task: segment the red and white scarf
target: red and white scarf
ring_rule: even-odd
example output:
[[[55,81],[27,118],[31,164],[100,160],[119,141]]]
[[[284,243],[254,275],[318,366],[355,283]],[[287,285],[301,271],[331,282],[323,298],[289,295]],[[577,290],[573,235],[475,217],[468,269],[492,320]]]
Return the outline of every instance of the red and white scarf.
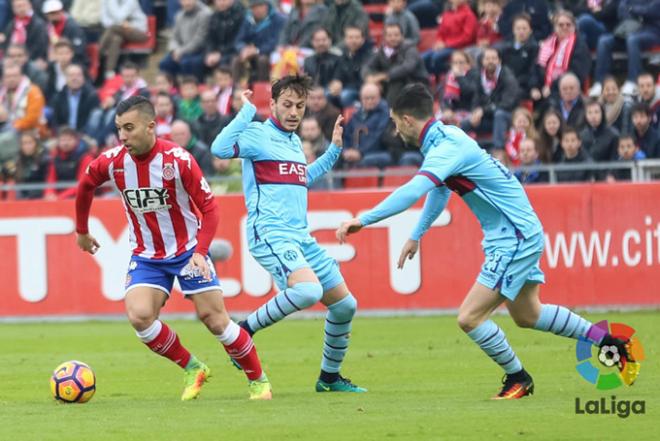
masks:
[[[217,97],[217,104],[218,112],[223,116],[231,114],[231,107],[233,91],[233,87],[229,87],[221,90],[216,86],[215,90]]]
[[[58,22],[53,23],[51,22],[48,23],[48,33],[50,44],[54,45],[62,36],[67,19],[64,15],[63,19]]]
[[[128,87],[124,84],[119,91],[121,93],[120,98],[118,101],[122,101],[133,96],[138,95],[140,90],[148,87],[148,86],[145,80],[139,77],[132,86]]]
[[[588,0],[587,3],[589,8],[593,10],[602,7],[603,0]]]
[[[520,144],[526,137],[526,133],[523,131],[519,131],[512,128],[509,132],[508,138],[505,145],[505,150],[510,161],[512,165],[516,166],[520,164],[520,159],[519,152]]]
[[[450,72],[446,77],[443,98],[445,100],[450,101],[459,100],[461,91],[460,89],[460,85],[454,73]]]
[[[481,84],[484,91],[487,95],[490,95],[496,87],[500,72],[501,72],[501,66],[498,66],[493,74],[489,76],[486,72],[485,69],[481,69]]]
[[[25,112],[27,108],[27,97],[31,84],[30,80],[25,76],[23,76],[18,86],[14,91],[10,91],[4,86],[0,88],[0,103],[6,107],[9,115],[9,121],[13,121],[21,118],[25,116]],[[9,98],[11,98],[11,102],[7,102]]]
[[[155,130],[156,136],[169,140],[171,139],[171,125],[173,121],[173,117],[174,116],[170,115],[164,118],[157,116],[155,119],[156,125]]]
[[[14,17],[14,29],[11,36],[11,43],[25,45],[27,41],[27,28],[30,23],[32,18],[32,14],[22,17]]]
[[[539,50],[538,60],[538,64],[545,68],[546,75],[544,85],[549,86],[561,75],[568,71],[576,40],[576,34],[573,33],[559,42],[557,34],[552,34],[550,37],[543,41]]]

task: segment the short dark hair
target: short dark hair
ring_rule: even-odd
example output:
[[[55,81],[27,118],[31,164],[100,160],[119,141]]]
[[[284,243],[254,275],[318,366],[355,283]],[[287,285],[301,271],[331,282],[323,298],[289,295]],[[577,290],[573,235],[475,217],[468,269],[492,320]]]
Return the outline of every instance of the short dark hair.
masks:
[[[140,70],[139,66],[135,63],[130,61],[125,61],[121,66],[120,71],[123,70],[133,70],[138,71]]]
[[[62,125],[64,126],[60,126],[57,130],[57,136],[60,136],[67,135],[75,137],[79,137],[79,132],[77,131],[73,128],[67,125]]]
[[[120,102],[117,106],[116,111],[116,115],[120,116],[127,112],[132,110],[136,110],[140,113],[146,116],[151,120],[155,118],[155,110],[150,100],[143,96],[139,95],[135,95],[128,98]]]
[[[433,117],[433,98],[427,87],[420,83],[413,83],[404,87],[393,101],[392,106],[392,112],[398,115],[402,115],[406,114],[418,119],[427,119]]]
[[[591,97],[587,99],[584,104],[585,109],[588,107],[596,105],[600,107],[601,107],[601,111],[603,110],[600,101],[597,99],[599,98]]]
[[[631,133],[623,133],[623,134],[619,136],[619,143],[620,145],[621,141],[628,140],[630,140],[638,147],[634,137]]]
[[[637,81],[642,77],[650,77],[653,81],[654,79],[654,75],[647,71],[643,71],[637,76],[636,81]]]
[[[214,73],[219,73],[226,74],[231,76],[232,74],[230,67],[226,66],[219,66],[214,69]]]
[[[290,89],[299,96],[306,98],[312,86],[312,81],[309,76],[301,75],[296,74],[296,75],[285,76],[276,81],[272,84],[271,93],[272,99],[276,101],[285,90]]]
[[[74,50],[73,44],[72,43],[68,38],[62,37],[57,40],[57,41],[53,46],[54,50],[61,47],[65,47],[72,51]]]
[[[349,29],[358,30],[364,39],[365,35],[365,33],[363,29],[360,27],[354,24],[348,24],[344,27],[343,32],[344,35],[345,37],[346,33]]]
[[[561,135],[561,139],[562,139],[567,135],[572,133],[573,134],[580,140],[580,138],[578,132],[575,128],[570,126],[566,126],[562,131]]]
[[[636,113],[643,113],[647,115],[649,117],[651,113],[648,104],[642,102],[638,102],[638,103],[633,104],[631,108],[631,116],[635,114]]]
[[[318,26],[320,27],[315,28],[312,33],[312,38],[319,32],[324,32],[329,39],[332,40],[332,35],[331,35],[329,30],[326,28],[322,26]]]
[[[527,13],[526,12],[522,12],[522,13],[517,14],[513,17],[512,24],[512,28],[516,21],[521,21],[519,20],[526,21],[529,25],[531,29],[532,26],[532,20],[531,16]]]
[[[192,84],[196,86],[198,86],[199,83],[196,77],[191,75],[185,75],[187,76],[183,76],[180,80],[180,85],[188,84]]]

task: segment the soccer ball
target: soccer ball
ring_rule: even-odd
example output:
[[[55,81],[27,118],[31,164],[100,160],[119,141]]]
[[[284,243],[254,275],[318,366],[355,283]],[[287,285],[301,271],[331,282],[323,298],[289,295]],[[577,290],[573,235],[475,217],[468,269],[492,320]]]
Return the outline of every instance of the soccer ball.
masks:
[[[600,352],[598,358],[601,363],[607,367],[612,367],[620,361],[620,354],[618,353],[618,349],[615,345],[609,346],[605,345],[601,347]]]
[[[50,379],[50,383],[51,391],[55,399],[68,403],[84,403],[90,400],[93,396],[96,390],[95,385],[96,381],[94,372],[88,365],[80,361],[72,360],[60,364],[54,371]]]

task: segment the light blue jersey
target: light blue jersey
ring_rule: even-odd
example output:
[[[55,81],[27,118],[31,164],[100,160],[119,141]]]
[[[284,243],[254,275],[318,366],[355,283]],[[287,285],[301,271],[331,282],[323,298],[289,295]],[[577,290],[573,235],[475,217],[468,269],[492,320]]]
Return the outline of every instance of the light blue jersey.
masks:
[[[501,294],[513,301],[526,283],[544,283],[544,277],[539,265],[544,243],[541,224],[531,205],[521,184],[501,163],[487,153],[459,128],[431,120],[426,125],[420,136],[421,151],[425,158],[418,174],[370,211],[359,217],[363,226],[375,223],[409,208],[422,196],[428,193],[421,216],[411,235],[411,239],[419,240],[446,206],[451,190],[459,194],[480,222],[484,235],[483,246],[486,258],[477,281],[491,289],[500,289]]]
[[[255,105],[245,104],[230,124],[225,127],[212,143],[211,150],[213,154],[224,159],[242,157],[242,175],[248,218],[248,239],[250,244],[254,244],[260,237],[274,235],[302,240],[308,236],[307,211],[308,186],[332,168],[342,150],[332,143],[325,153],[313,163],[307,166],[300,139],[297,134],[285,130],[275,119],[271,118],[264,122],[251,122],[256,112]]]

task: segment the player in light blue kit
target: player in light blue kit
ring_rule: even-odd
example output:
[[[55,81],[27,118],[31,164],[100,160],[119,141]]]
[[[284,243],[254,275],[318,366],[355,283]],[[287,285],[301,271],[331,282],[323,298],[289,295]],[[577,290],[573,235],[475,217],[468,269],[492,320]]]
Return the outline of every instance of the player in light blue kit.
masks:
[[[577,339],[583,337],[602,348],[613,346],[624,356],[628,355],[625,341],[615,338],[595,327],[588,321],[564,307],[541,303],[539,297],[539,284],[545,282],[539,263],[544,247],[543,229],[521,185],[510,172],[459,128],[445,125],[433,119],[433,99],[424,85],[414,84],[405,87],[393,103],[391,115],[400,135],[409,143],[420,147],[424,160],[417,175],[390,195],[373,209],[359,217],[343,223],[337,231],[338,239],[343,242],[348,234],[356,233],[363,227],[380,221],[408,209],[422,196],[428,193],[421,217],[403,248],[398,263],[399,268],[418,251],[420,239],[444,209],[452,190],[461,196],[480,222],[484,236],[482,244],[486,258],[480,274],[459,309],[458,324],[477,345],[505,371],[504,385],[494,399],[516,399],[532,394],[534,389],[533,381],[510,346],[503,331],[488,317],[504,302],[517,326],[535,329]]]
[[[243,158],[243,183],[248,214],[247,233],[250,252],[259,263],[272,274],[280,292],[239,324],[251,334],[278,322],[293,312],[308,308],[320,301],[327,307],[323,353],[320,376],[316,384],[316,392],[367,392],[340,375],[340,367],[348,349],[352,320],[358,303],[348,289],[335,260],[328,256],[309,233],[307,222],[307,200],[308,186],[332,168],[339,156],[342,146],[342,116],[338,117],[333,131],[332,142],[325,153],[307,167],[300,139],[295,132],[304,116],[306,97],[311,84],[308,77],[287,76],[272,85],[271,117],[263,123],[251,122],[257,109],[250,101],[251,91],[245,91],[242,96],[244,105],[231,123],[225,127],[212,144],[212,153],[221,158]]]

